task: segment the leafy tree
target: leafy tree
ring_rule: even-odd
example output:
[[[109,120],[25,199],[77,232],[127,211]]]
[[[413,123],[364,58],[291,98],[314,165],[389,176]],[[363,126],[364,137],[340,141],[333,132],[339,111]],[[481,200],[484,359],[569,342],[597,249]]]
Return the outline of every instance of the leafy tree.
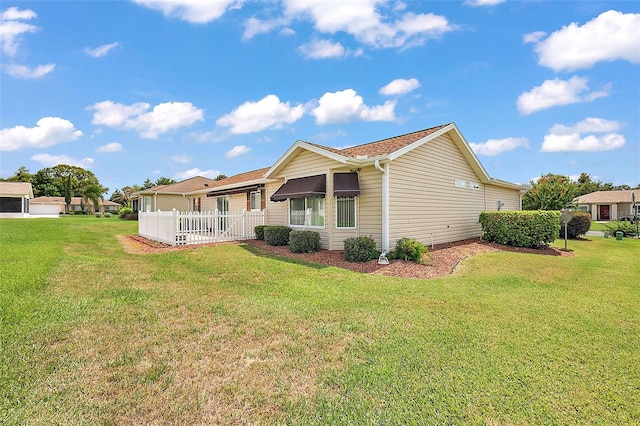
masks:
[[[66,211],[69,212],[69,208],[72,200],[71,183],[71,177],[72,176],[68,175],[65,183],[64,192]]]
[[[32,175],[26,167],[22,166],[18,168],[18,169],[14,174],[14,175],[6,179],[0,179],[0,181],[17,182],[31,182],[32,176]]]
[[[34,194],[35,197],[44,196],[63,196],[63,192],[61,190],[61,182],[57,182],[55,178],[51,174],[49,168],[45,168],[40,170],[33,175],[31,181]]]
[[[163,177],[158,178],[155,183],[155,186],[160,185],[170,185],[176,183],[178,183],[174,180],[169,178],[163,176]]]
[[[60,164],[53,167],[39,170],[33,177],[31,181],[35,196],[65,196],[65,186],[69,177],[72,196],[82,196],[83,189],[90,185],[95,185],[99,187],[103,194],[107,192],[108,188],[102,187],[97,178],[91,171],[75,166]]]
[[[537,182],[530,181],[531,188],[522,196],[523,210],[560,210],[569,207],[573,204],[573,200],[578,196],[578,185],[570,180],[567,176],[550,174],[540,177]]]
[[[121,206],[125,206],[128,200],[126,199],[124,194],[120,189],[116,189],[112,194],[109,199],[111,201],[120,204]]]
[[[103,188],[102,186],[91,183],[85,186],[81,191],[81,195],[84,205],[88,205],[90,200],[93,205],[95,212],[99,211],[100,201],[104,200],[103,193]]]
[[[156,185],[148,178],[144,181],[144,182],[142,186],[142,190],[147,189],[152,187]]]
[[[223,174],[219,174],[214,180],[216,181],[220,181],[227,178],[229,176],[227,176]]]

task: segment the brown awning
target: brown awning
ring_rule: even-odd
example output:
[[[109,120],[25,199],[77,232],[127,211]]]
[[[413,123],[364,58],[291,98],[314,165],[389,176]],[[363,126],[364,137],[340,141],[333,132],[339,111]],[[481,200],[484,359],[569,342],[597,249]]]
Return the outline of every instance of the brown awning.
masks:
[[[326,194],[326,175],[320,175],[291,179],[285,183],[270,197],[271,201],[277,202],[289,199],[304,198],[319,197],[324,198]]]
[[[334,196],[339,197],[351,197],[360,195],[359,182],[357,173],[334,173]]]
[[[223,190],[212,190],[205,195],[208,197],[215,197],[219,196],[250,192],[259,190],[264,188],[264,184],[256,184],[258,185],[253,185]]]

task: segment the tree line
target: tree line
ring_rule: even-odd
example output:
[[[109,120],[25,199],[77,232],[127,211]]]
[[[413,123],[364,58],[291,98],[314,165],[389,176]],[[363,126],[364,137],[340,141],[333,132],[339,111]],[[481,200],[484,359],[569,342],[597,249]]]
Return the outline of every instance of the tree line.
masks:
[[[598,191],[627,190],[636,189],[640,189],[640,184],[635,187],[627,185],[620,185],[616,186],[609,182],[594,181],[590,174],[582,172],[576,181],[573,181],[567,176],[550,173],[541,177],[536,181],[530,181],[529,187],[522,197],[522,206],[523,210],[561,210],[572,206],[576,198],[583,195]]]

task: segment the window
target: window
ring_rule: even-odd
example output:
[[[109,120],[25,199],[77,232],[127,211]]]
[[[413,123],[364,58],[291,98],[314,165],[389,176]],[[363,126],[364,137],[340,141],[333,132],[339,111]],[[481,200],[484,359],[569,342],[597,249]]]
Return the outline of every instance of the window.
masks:
[[[356,228],[356,208],[355,197],[337,197],[336,200],[336,228]]]
[[[289,199],[290,213],[290,225],[295,226],[324,227],[324,198],[313,197],[315,198],[312,198]]]
[[[143,201],[143,211],[148,212],[150,212],[152,208],[151,206],[152,202],[151,196],[144,196]]]
[[[250,194],[250,210],[261,210],[261,195],[260,191],[252,191]]]

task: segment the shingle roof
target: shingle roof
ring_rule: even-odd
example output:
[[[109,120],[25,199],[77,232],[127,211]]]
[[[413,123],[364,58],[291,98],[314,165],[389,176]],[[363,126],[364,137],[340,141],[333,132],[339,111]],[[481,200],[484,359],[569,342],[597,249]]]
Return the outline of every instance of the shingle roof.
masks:
[[[269,169],[268,167],[255,170],[234,175],[219,181],[214,182],[214,184],[209,186],[209,188],[213,188],[225,186],[229,185],[233,185],[245,182],[249,182],[262,179]]]
[[[215,180],[200,176],[196,176],[170,185],[161,185],[139,191],[140,194],[159,193],[186,193],[210,187],[216,182]]]
[[[328,151],[348,157],[368,156],[371,157],[393,153],[447,126],[452,123],[448,123],[442,125],[414,132],[364,144],[342,149],[338,149],[307,142],[309,144]]]
[[[623,203],[631,203],[632,192],[635,194],[636,202],[640,204],[640,190],[616,190],[614,191],[598,191],[583,195],[577,198],[577,202],[580,204]]]
[[[31,183],[27,182],[0,182],[0,193],[10,195],[22,195],[29,194],[33,195],[32,192],[32,187]]]

